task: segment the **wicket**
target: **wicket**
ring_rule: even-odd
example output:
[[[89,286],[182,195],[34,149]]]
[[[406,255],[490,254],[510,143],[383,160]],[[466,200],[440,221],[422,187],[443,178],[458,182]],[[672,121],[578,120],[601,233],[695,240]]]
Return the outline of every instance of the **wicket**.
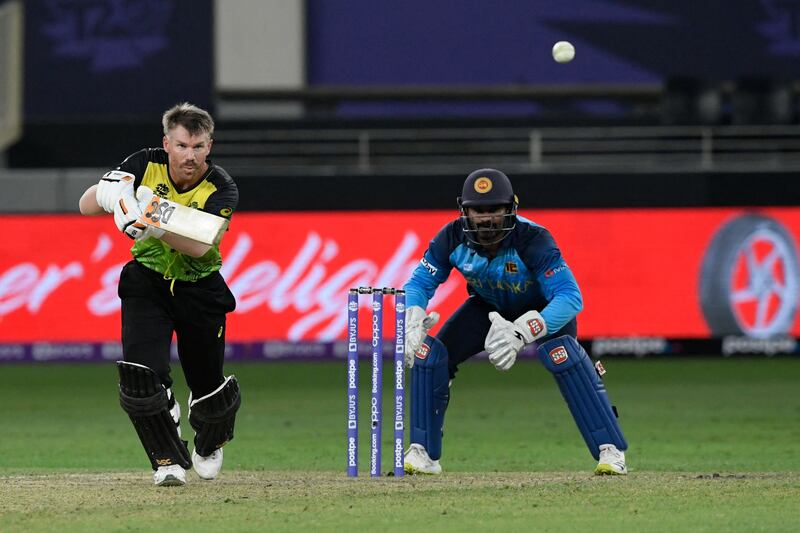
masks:
[[[371,342],[372,357],[371,401],[370,408],[371,430],[370,477],[381,477],[382,382],[383,368],[383,304],[385,295],[394,295],[395,312],[394,387],[395,394],[394,431],[394,476],[399,477],[404,475],[403,453],[404,439],[405,384],[404,367],[405,330],[405,290],[387,287],[381,288],[359,287],[350,289],[348,295],[348,346],[347,369],[348,390],[347,411],[347,474],[351,477],[358,477],[358,367],[358,325],[359,295],[364,294],[372,294]]]

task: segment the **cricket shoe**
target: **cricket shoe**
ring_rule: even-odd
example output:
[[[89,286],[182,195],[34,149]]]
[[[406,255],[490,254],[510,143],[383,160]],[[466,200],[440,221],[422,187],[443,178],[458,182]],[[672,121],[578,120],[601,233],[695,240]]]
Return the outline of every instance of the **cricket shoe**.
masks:
[[[432,460],[429,456],[426,450],[422,445],[414,443],[410,445],[408,449],[405,453],[404,462],[404,469],[407,474],[420,474],[437,475],[442,473],[442,469],[438,460]]]
[[[192,453],[192,458],[193,468],[200,478],[208,480],[214,480],[220,472],[223,460],[223,452],[222,448],[217,449],[208,456],[204,457],[200,456],[194,449]]]
[[[624,452],[619,450],[613,444],[604,444],[599,446],[599,462],[594,472],[597,475],[626,475],[628,472],[626,466]]]
[[[154,484],[157,486],[181,486],[186,484],[186,472],[184,468],[179,465],[160,466],[153,474]]]

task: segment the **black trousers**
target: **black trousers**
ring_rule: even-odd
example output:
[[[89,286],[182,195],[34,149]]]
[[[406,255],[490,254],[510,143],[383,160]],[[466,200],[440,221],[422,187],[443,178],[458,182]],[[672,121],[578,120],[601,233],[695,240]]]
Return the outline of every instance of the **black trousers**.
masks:
[[[446,346],[448,353],[450,379],[454,378],[460,364],[471,357],[483,351],[486,336],[490,328],[491,323],[488,317],[489,312],[498,310],[476,295],[471,295],[449,318],[442,327],[436,336]],[[551,338],[567,334],[577,338],[577,319],[573,319],[558,331],[550,334],[537,342],[542,342]],[[503,316],[508,320],[514,321],[518,316]]]
[[[195,282],[165,280],[162,275],[133,260],[124,266],[120,278],[118,293],[122,301],[122,337],[123,357],[125,361],[147,366],[157,373],[166,387],[171,387],[170,364],[170,346],[174,334],[177,339],[177,351],[185,378],[194,398],[199,398],[213,391],[224,381],[223,369],[225,342],[226,313],[235,309],[235,298],[218,271]]]

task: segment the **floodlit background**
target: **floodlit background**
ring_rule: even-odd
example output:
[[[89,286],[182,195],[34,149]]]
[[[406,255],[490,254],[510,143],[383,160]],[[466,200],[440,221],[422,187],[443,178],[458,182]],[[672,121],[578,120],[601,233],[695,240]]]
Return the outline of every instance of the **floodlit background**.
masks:
[[[796,529],[798,413],[800,181],[800,0],[677,1],[673,0],[406,0],[402,2],[313,0],[0,0],[0,492],[0,529],[31,531],[67,523],[72,529],[187,528],[185,510],[200,502],[200,518],[212,530],[408,528],[410,515],[438,529],[545,530],[715,530]],[[578,318],[580,342],[609,371],[604,380],[630,443],[628,479],[594,480],[593,465],[553,381],[529,348],[509,374],[500,374],[481,356],[463,366],[453,387],[445,434],[442,478],[351,482],[345,480],[345,311],[349,286],[402,286],[436,231],[457,215],[456,200],[466,175],[479,167],[497,167],[511,176],[523,215],[551,229],[580,285],[586,306]],[[244,401],[220,480],[210,485],[193,478],[183,491],[152,492],[145,456],[117,400],[115,360],[121,358],[117,280],[131,245],[108,217],[81,217],[76,206],[83,191],[132,152],[161,144],[161,113],[182,100],[210,109],[218,124],[211,159],[235,177],[242,199],[222,244],[224,274],[239,303],[229,319],[226,371],[239,376]],[[430,305],[447,317],[465,298],[464,281],[455,272]],[[550,48],[561,39],[575,44],[576,58],[565,65],[553,61]],[[367,414],[368,332],[363,328],[362,414]],[[188,394],[176,363],[176,397],[185,404]],[[367,469],[367,419],[362,420],[362,472]],[[386,313],[386,358],[392,350],[392,313]]]
[[[800,12],[798,2],[738,1],[724,11],[714,3],[573,0],[556,4],[518,0],[492,7],[483,2],[409,2],[379,6],[372,2],[163,0],[93,1],[44,0],[2,3],[3,43],[3,194],[0,201],[6,232],[0,247],[0,360],[117,358],[118,314],[114,275],[128,256],[128,243],[107,219],[76,219],[77,198],[98,176],[141,147],[160,145],[160,113],[184,99],[212,110],[218,122],[212,159],[236,177],[242,195],[240,209],[223,244],[225,273],[241,303],[230,324],[231,358],[341,357],[344,291],[352,285],[401,286],[436,229],[456,215],[455,200],[464,177],[477,167],[499,167],[511,176],[525,215],[552,230],[587,296],[579,333],[589,349],[599,353],[795,353],[798,332],[797,187],[794,173],[800,163],[797,104],[800,38],[793,22]],[[434,304],[447,315],[463,300],[463,282],[455,276]],[[571,40],[578,53],[570,64],[555,63],[549,51],[556,40]]]

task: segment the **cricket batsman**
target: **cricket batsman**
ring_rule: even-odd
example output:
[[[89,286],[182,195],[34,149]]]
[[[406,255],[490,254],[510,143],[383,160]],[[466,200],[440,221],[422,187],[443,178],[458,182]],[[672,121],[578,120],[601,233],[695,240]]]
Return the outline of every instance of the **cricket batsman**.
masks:
[[[133,239],[132,260],[122,268],[118,288],[121,305],[123,361],[118,362],[120,404],[131,420],[152,467],[155,486],[185,485],[187,469],[192,467],[201,479],[216,479],[222,466],[224,445],[233,438],[235,416],[241,402],[237,378],[223,374],[227,312],[234,311],[236,300],[219,272],[222,265],[217,233],[196,239],[185,236],[198,234],[190,216],[181,226],[175,218],[185,205],[204,212],[196,216],[220,220],[224,229],[239,201],[238,188],[226,171],[209,160],[214,124],[209,112],[185,102],[168,109],[162,117],[163,147],[143,149],[129,156],[115,169],[108,172],[82,195],[79,205],[82,215],[113,214],[117,229]],[[190,393],[188,420],[194,432],[194,449],[190,455],[180,429],[181,406],[173,394],[169,352],[174,334],[177,340],[177,351]],[[153,207],[165,204],[171,206],[154,212]],[[159,217],[161,225],[152,225]]]
[[[404,470],[411,474],[440,474],[444,417],[450,399],[450,387],[462,362],[485,349],[492,364],[501,372],[511,369],[519,353],[526,345],[535,344],[542,364],[554,377],[592,456],[598,461],[594,474],[627,475],[624,451],[627,444],[598,372],[577,340],[576,316],[583,307],[581,292],[553,237],[544,227],[517,215],[518,201],[508,177],[499,170],[486,168],[474,171],[466,178],[458,202],[460,217],[444,226],[433,239],[405,287],[407,301],[405,363],[411,370],[411,443],[404,457]],[[463,275],[467,284],[468,298],[444,324],[435,338],[427,332],[439,321],[439,313],[425,311],[438,286],[446,280],[454,267]]]

